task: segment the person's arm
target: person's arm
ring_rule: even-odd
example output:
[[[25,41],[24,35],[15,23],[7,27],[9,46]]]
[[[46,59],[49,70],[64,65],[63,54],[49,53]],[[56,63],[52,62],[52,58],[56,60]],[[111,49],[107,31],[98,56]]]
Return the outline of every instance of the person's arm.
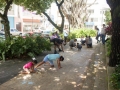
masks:
[[[33,65],[31,68],[31,72],[35,72],[34,67]]]
[[[61,67],[60,58],[59,60],[58,58],[57,63],[59,69],[63,67]]]

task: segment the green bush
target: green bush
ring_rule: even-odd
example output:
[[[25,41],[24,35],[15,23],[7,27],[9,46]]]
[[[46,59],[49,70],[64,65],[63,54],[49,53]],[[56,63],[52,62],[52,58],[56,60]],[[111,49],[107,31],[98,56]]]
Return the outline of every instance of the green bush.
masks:
[[[93,37],[96,36],[96,31],[91,29],[82,28],[80,29],[71,30],[70,35],[69,34],[68,39],[80,38],[82,36],[86,37],[84,36],[87,36],[85,35]]]
[[[120,90],[120,64],[115,67],[115,72],[111,75],[110,79],[110,83],[113,88],[119,90]]]
[[[1,59],[5,60],[6,58],[10,59],[11,58],[19,58],[25,56],[29,57],[28,56],[34,57],[32,56],[38,55],[44,51],[49,50],[51,50],[51,44],[49,40],[45,38],[43,38],[39,36],[27,36],[26,38],[18,37],[12,37],[11,40],[8,39],[4,41],[0,42],[0,48],[1,46],[0,51],[0,59]]]

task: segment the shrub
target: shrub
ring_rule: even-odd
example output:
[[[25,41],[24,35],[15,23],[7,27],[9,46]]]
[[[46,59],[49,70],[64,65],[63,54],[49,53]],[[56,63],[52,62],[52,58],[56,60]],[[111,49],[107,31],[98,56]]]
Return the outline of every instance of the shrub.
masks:
[[[111,75],[110,79],[110,83],[113,88],[119,90],[120,90],[120,64],[115,67],[115,72]]]
[[[71,31],[69,37],[68,35],[68,39],[79,38],[82,36],[86,37],[84,36],[87,36],[85,35],[93,37],[96,36],[96,31],[91,29],[82,28],[80,29],[76,29]]]
[[[51,50],[51,44],[49,40],[41,37],[39,36],[33,37],[35,36],[27,36],[26,38],[18,37],[12,37],[11,40],[8,39],[4,41],[0,42],[0,48],[1,46],[0,51],[0,59],[6,60],[4,59],[6,58],[10,58],[8,59],[13,58],[19,58],[24,56],[28,56],[26,57],[33,55],[31,56],[36,55],[38,55],[44,51],[47,50]]]

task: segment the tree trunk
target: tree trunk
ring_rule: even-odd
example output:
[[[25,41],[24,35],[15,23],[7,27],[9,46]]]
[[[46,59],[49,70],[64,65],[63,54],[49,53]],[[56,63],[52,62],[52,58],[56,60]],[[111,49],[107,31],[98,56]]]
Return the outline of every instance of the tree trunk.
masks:
[[[6,40],[8,38],[10,38],[10,30],[9,21],[7,15],[2,17],[2,22],[1,22],[4,26],[5,36]]]
[[[118,64],[120,64],[120,24],[119,26],[120,22],[120,0],[113,0],[115,1],[111,0],[107,0],[107,2],[111,8],[112,23],[113,31],[112,32],[111,47],[111,52],[109,60],[109,66],[114,67]]]

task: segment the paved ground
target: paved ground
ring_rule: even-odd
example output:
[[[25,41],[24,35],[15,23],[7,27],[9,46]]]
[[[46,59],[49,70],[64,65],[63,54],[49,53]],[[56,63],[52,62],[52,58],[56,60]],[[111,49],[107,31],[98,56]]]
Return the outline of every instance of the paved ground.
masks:
[[[23,75],[17,73],[22,69],[22,66],[28,61],[8,61],[4,63],[0,63],[0,90],[82,90],[82,84],[85,77],[86,79],[85,72],[87,71],[87,67],[88,65],[91,61],[92,60],[91,57],[95,52],[94,53],[97,43],[96,45],[96,41],[94,39],[93,48],[86,48],[86,46],[83,46],[82,50],[80,51],[74,48],[72,51],[67,45],[63,48],[65,48],[65,52],[63,52],[59,53],[65,57],[65,60],[61,63],[62,67],[61,69],[58,69],[56,63],[57,62],[53,62],[55,63],[55,68],[51,68],[47,65],[39,67],[37,71],[37,73],[31,74],[26,74],[28,75],[22,74]],[[51,52],[47,52],[42,54],[38,57],[37,58],[40,62],[46,54],[49,53],[53,53]]]

